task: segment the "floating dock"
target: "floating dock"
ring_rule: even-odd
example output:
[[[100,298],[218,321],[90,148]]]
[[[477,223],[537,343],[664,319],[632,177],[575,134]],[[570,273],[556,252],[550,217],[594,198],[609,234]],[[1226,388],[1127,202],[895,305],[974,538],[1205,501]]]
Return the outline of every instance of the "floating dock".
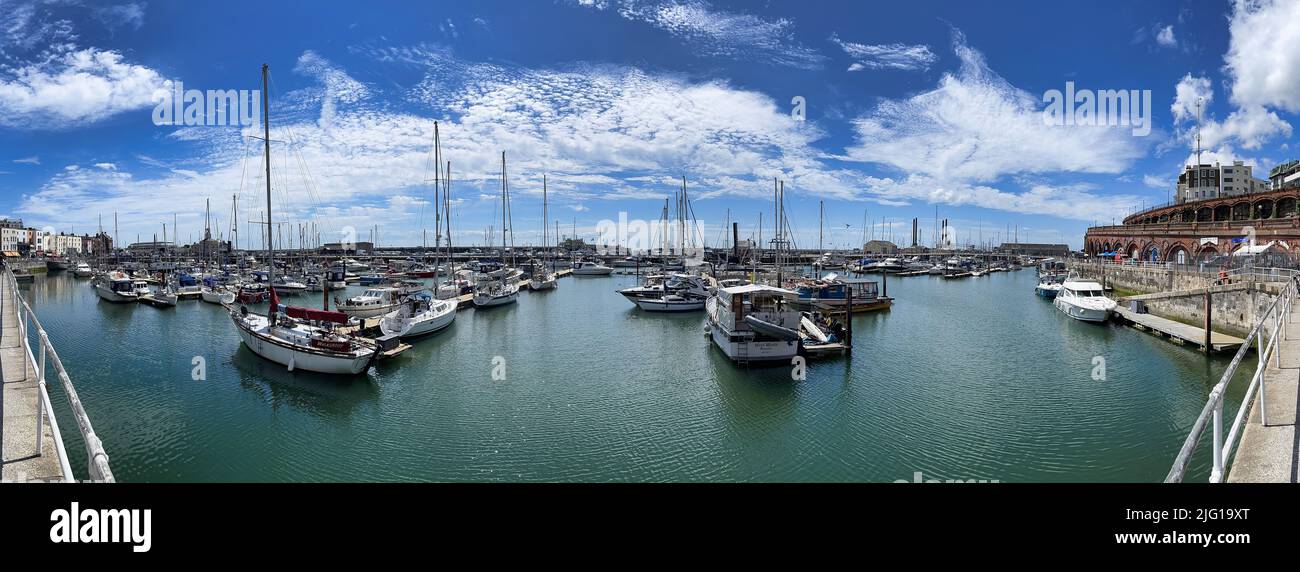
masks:
[[[1168,338],[1178,343],[1192,344],[1205,351],[1205,329],[1146,313],[1137,313],[1122,307],[1117,307],[1114,313],[1131,326]],[[1243,339],[1230,335],[1211,331],[1210,352],[1235,351],[1244,343]]]

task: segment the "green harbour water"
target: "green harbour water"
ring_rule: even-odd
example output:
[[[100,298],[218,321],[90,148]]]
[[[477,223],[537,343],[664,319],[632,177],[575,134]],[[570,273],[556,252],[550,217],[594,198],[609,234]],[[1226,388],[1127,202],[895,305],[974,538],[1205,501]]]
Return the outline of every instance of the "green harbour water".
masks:
[[[359,377],[343,378],[288,371],[243,349],[224,309],[194,299],[167,310],[99,301],[86,280],[57,272],[22,286],[67,367],[120,482],[217,481],[911,481],[918,472],[926,479],[976,479],[1016,482],[1161,481],[1229,358],[1209,357],[1126,327],[1073,322],[1033,293],[1034,273],[1029,269],[961,280],[924,276],[888,279],[888,292],[897,299],[892,311],[855,316],[853,356],[811,360],[804,381],[792,381],[789,367],[735,367],[704,335],[703,314],[660,315],[641,312],[614,291],[637,283],[633,276],[563,278],[555,292],[521,293],[518,304],[485,310],[463,309],[449,329],[414,343],[414,348]],[[85,475],[84,449],[61,389],[51,393],[75,472]],[[1189,481],[1204,481],[1208,444],[1199,450]],[[1098,355],[1105,360],[1105,380],[1093,380]],[[285,301],[318,306],[320,293]],[[207,379],[192,379],[197,357],[204,363]],[[1227,409],[1235,412],[1243,384],[1236,384]],[[506,380],[493,380],[493,365],[504,365]]]

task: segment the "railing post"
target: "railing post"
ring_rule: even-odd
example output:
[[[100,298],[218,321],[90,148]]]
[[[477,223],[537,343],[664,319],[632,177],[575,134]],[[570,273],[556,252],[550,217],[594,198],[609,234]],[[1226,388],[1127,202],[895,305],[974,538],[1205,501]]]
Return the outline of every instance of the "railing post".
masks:
[[[40,360],[37,373],[37,388],[38,414],[36,419],[37,451],[37,456],[43,456],[44,422],[46,413],[45,406],[45,400],[43,396],[45,392],[46,350],[46,346],[47,338],[43,330],[40,334],[41,341],[40,350]],[[22,356],[25,362],[26,356]]]
[[[1213,442],[1211,483],[1217,483],[1222,482],[1224,469],[1223,460],[1223,445],[1222,424],[1223,400],[1220,398],[1214,409],[1213,418]]]

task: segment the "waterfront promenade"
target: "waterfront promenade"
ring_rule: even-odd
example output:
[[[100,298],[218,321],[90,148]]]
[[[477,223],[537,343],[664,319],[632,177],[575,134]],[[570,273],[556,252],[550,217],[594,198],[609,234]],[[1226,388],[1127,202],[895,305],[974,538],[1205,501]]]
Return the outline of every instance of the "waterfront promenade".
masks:
[[[41,454],[37,455],[37,434],[40,392],[35,369],[27,358],[25,346],[21,342],[19,315],[11,281],[0,276],[0,366],[3,381],[0,399],[2,410],[0,437],[3,441],[3,455],[0,467],[0,482],[63,482],[64,476],[57,447],[58,440],[50,421],[53,417],[49,414],[39,421],[39,426],[44,435]]]
[[[1292,483],[1300,482],[1297,466],[1300,462],[1300,444],[1296,430],[1297,414],[1300,410],[1300,396],[1297,392],[1297,386],[1300,382],[1300,310],[1293,306],[1287,315],[1279,345],[1280,359],[1270,359],[1262,377],[1263,393],[1256,396],[1248,413],[1244,430],[1234,463],[1228,475],[1228,482],[1259,482]],[[1266,424],[1261,424],[1261,404],[1265,411]]]

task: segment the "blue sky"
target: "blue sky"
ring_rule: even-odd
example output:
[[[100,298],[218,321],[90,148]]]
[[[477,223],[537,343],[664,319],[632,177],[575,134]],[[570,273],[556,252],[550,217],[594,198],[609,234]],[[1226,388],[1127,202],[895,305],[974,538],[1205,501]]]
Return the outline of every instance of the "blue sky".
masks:
[[[217,229],[228,236],[233,196],[240,195],[240,221],[259,218],[263,198],[258,143],[237,127],[153,125],[156,96],[177,80],[188,89],[258,89],[260,64],[270,64],[276,220],[314,224],[331,241],[351,226],[362,240],[378,225],[381,244],[417,244],[432,225],[426,171],[434,119],[439,121],[446,158],[453,163],[454,231],[460,244],[479,242],[496,215],[500,152],[508,155],[516,243],[537,242],[542,225],[541,178],[549,180],[551,223],[591,239],[600,220],[654,219],[684,174],[709,242],[720,240],[729,213],[745,238],[755,235],[760,211],[770,238],[772,178],[785,180],[789,215],[800,247],[816,247],[819,200],[826,204],[829,245],[860,246],[865,218],[876,235],[907,243],[911,217],[920,217],[922,243],[931,243],[934,214],[950,220],[960,242],[1006,240],[1007,229],[1018,227],[1021,241],[1080,243],[1084,228],[1169,199],[1176,174],[1189,158],[1196,99],[1206,101],[1202,131],[1206,161],[1243,159],[1259,174],[1298,155],[1293,127],[1300,112],[1300,1],[1101,2],[1069,7],[1037,2],[983,3],[739,2],[692,0],[545,0],[506,2],[279,2],[217,2],[0,0],[0,212],[38,228],[86,232],[117,215],[121,242],[149,239],[177,217],[182,241],[202,233],[204,200],[211,198]],[[1046,90],[1065,90],[1066,81],[1080,89],[1151,90],[1151,133],[1139,137],[1127,126],[1046,125],[1041,118]],[[805,122],[791,116],[796,95],[805,100]]]

